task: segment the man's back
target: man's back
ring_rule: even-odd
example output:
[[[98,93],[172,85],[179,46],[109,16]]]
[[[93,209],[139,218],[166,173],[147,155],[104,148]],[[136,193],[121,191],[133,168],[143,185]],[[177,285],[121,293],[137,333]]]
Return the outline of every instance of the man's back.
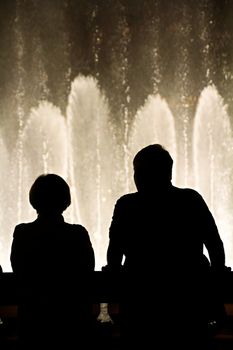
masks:
[[[171,186],[167,190],[160,194],[140,192],[126,195],[120,198],[116,204],[110,228],[110,238],[108,250],[108,267],[113,270],[119,269],[124,255],[123,269],[126,273],[121,310],[123,319],[123,333],[126,337],[126,347],[134,344],[150,345],[157,338],[162,345],[161,349],[166,349],[175,344],[181,349],[195,349],[204,344],[207,333],[207,324],[209,316],[209,310],[215,297],[209,287],[207,260],[203,254],[204,243],[210,255],[210,261],[213,266],[220,269],[224,267],[225,258],[223,245],[213,218],[203,199],[196,191],[189,189],[181,189]]]
[[[173,161],[168,151],[158,144],[154,144],[141,149],[135,156],[133,161],[134,171],[134,180],[138,192],[121,197],[116,203],[109,232],[109,244],[107,254],[108,269],[125,271],[124,288],[122,292],[122,329],[125,336],[126,347],[133,344],[149,348],[158,338],[161,349],[176,348],[189,350],[203,347],[208,317],[209,287],[206,273],[209,269],[208,260],[203,253],[204,245],[207,249],[211,267],[220,271],[224,269],[225,259],[223,244],[218,232],[214,219],[202,197],[195,191],[191,189],[181,189],[173,186],[171,182]]]
[[[224,266],[224,252],[222,242],[219,236],[214,220],[203,199],[196,191],[189,189],[180,189],[171,185],[167,190],[161,193],[147,193],[139,192],[126,195],[120,198],[116,204],[110,229],[110,243],[108,251],[108,265],[113,266],[119,264],[119,258],[121,254],[125,254],[125,259],[124,268],[132,272],[142,270],[145,272],[151,270],[159,272],[164,270],[178,272],[182,269],[190,270],[197,269],[201,266],[204,261],[203,256],[203,246],[205,243],[210,255],[211,263],[215,266]]]

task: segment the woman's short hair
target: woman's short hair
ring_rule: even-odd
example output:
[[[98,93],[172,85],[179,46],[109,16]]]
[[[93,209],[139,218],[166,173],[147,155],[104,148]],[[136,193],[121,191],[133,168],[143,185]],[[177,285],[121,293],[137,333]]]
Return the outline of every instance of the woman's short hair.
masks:
[[[44,212],[58,212],[62,213],[71,203],[71,198],[69,186],[63,178],[58,175],[54,174],[41,174],[35,181],[31,187],[29,194],[29,199],[30,203],[35,210],[39,213]]]

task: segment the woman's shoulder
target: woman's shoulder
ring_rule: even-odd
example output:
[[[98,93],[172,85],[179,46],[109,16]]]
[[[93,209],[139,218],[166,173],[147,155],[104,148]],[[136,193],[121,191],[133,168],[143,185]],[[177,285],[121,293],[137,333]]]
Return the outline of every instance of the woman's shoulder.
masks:
[[[89,236],[87,229],[82,225],[80,224],[74,224],[64,222],[66,230],[75,236],[84,237]]]
[[[20,223],[15,226],[14,231],[14,236],[17,235],[17,236],[26,234],[27,232],[31,231],[34,226],[35,226],[35,222],[29,222],[27,223]]]

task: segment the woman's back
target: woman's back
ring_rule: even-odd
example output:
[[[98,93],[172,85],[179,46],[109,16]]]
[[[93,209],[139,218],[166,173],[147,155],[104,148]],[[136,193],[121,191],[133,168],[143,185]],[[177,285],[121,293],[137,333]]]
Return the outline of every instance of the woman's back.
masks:
[[[74,225],[64,222],[63,217],[59,216],[53,220],[47,220],[39,217],[33,222],[17,225],[14,232],[14,236],[11,253],[11,260],[13,271],[21,275],[31,274],[38,278],[38,275],[66,273],[88,272],[94,270],[94,254],[88,233],[84,227],[80,225]]]
[[[11,255],[11,262],[13,271],[16,276],[18,283],[20,302],[18,313],[19,325],[19,334],[20,344],[23,349],[40,349],[44,346],[54,347],[63,345],[67,348],[82,343],[84,339],[91,339],[92,319],[92,303],[89,299],[89,276],[94,269],[95,263],[94,253],[88,232],[83,226],[66,223],[63,218],[62,213],[70,204],[70,194],[68,185],[62,178],[54,174],[49,174],[38,177],[30,189],[30,202],[39,215],[34,222],[20,224],[15,227],[12,244]]]

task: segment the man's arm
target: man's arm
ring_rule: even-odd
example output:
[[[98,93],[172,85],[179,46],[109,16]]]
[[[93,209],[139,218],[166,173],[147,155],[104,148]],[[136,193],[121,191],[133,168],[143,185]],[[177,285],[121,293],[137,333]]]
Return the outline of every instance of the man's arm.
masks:
[[[216,269],[221,269],[225,267],[225,255],[224,246],[221,238],[216,224],[212,214],[209,209],[203,198],[200,195],[200,204],[201,212],[200,210],[201,218],[201,222],[204,238],[204,243],[208,252],[210,260],[211,266],[212,267]]]

